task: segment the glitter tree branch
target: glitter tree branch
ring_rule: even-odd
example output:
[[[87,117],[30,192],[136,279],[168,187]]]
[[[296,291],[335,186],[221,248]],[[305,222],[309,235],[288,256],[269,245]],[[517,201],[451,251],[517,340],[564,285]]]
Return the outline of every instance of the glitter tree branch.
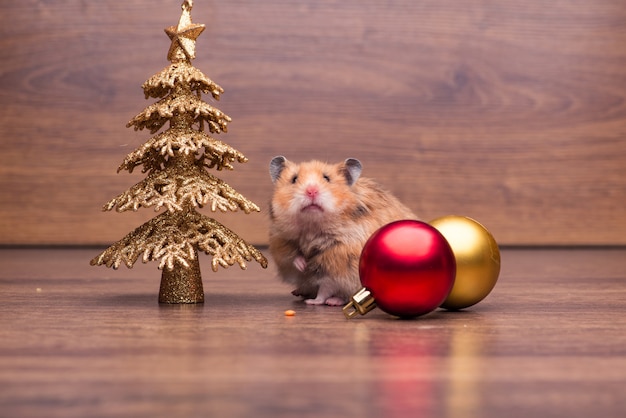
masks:
[[[176,153],[188,155],[190,154],[199,155],[198,159],[207,168],[215,168],[220,171],[225,168],[230,170],[234,168],[232,162],[246,163],[248,160],[242,153],[222,142],[213,138],[204,132],[191,129],[171,129],[156,136],[128,155],[117,171],[127,170],[132,173],[135,167],[140,165],[144,166],[143,172],[161,169],[166,163],[169,158],[174,157]]]
[[[200,250],[212,256],[212,269],[217,272],[218,266],[227,267],[237,263],[242,269],[246,269],[246,262],[255,260],[261,264],[266,264],[264,256],[254,247],[248,244],[233,232],[215,220],[195,212],[186,216],[178,212],[173,214],[164,213],[150,220],[139,227],[114,244],[94,259],[94,264],[103,265],[117,269],[123,264],[131,269],[140,256],[143,263],[160,260],[159,269],[168,268],[172,269],[176,262],[188,267],[190,261],[195,259],[196,250]],[[141,241],[141,245],[136,244]]]

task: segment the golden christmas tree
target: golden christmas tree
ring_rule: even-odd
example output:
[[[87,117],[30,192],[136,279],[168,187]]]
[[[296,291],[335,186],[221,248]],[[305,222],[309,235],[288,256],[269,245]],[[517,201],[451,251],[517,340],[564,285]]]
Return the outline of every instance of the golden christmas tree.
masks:
[[[127,156],[118,169],[132,172],[136,166],[142,166],[147,177],[104,205],[103,210],[135,211],[142,207],[153,207],[157,211],[164,207],[165,212],[148,221],[105,250],[91,261],[91,265],[104,265],[116,269],[123,263],[130,269],[141,256],[143,262],[160,260],[159,268],[162,272],[159,299],[160,303],[203,303],[204,295],[198,257],[199,250],[212,256],[212,268],[215,272],[220,265],[225,268],[237,263],[245,270],[247,261],[255,260],[267,268],[267,260],[261,253],[219,222],[197,212],[197,208],[209,206],[212,211],[235,211],[241,209],[246,213],[260,211],[259,207],[218,178],[210,174],[206,169],[233,169],[232,162],[244,163],[248,160],[242,153],[209,135],[205,130],[205,125],[212,134],[226,132],[230,117],[202,100],[201,93],[210,94],[215,100],[219,100],[222,88],[192,66],[191,62],[195,57],[195,42],[206,26],[191,22],[192,0],[185,0],[182,5],[182,12],[178,25],[164,29],[171,41],[168,58],[171,64],[145,82],[142,86],[146,99],[150,97],[160,99],[128,122],[127,126],[139,130],[147,129],[154,135],[169,121],[169,128],[152,138]]]

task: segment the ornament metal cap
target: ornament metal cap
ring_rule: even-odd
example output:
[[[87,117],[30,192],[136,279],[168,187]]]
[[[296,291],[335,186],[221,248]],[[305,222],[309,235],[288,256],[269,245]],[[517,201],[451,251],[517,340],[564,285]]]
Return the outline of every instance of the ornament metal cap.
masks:
[[[343,312],[346,318],[350,319],[357,315],[357,314],[364,315],[375,308],[377,306],[373,296],[372,297],[371,293],[367,288],[363,287],[356,293],[351,297],[351,301],[342,308]]]

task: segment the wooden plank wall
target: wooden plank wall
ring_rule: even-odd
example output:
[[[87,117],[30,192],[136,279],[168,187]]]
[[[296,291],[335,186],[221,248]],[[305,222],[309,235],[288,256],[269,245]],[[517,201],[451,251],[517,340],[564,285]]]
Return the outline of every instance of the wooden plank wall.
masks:
[[[192,20],[208,25],[198,42],[194,65],[226,89],[218,107],[233,118],[228,133],[218,137],[248,155],[249,162],[219,176],[265,210],[259,215],[228,214],[216,216],[252,243],[265,244],[268,229],[267,204],[272,190],[266,167],[273,156],[281,153],[294,160],[315,158],[338,162],[350,156],[363,160],[365,175],[377,178],[426,220],[452,213],[471,216],[485,224],[502,245],[625,245],[626,237],[626,3],[622,0],[507,1],[501,0],[300,0],[195,0]],[[143,178],[140,173],[115,173],[124,156],[150,138],[150,134],[125,128],[126,122],[154,101],[144,99],[140,84],[167,65],[166,54],[170,43],[162,29],[176,23],[180,15],[180,0],[91,1],[59,0],[4,1],[0,9],[0,244],[110,244],[154,215],[150,208],[133,213],[101,213],[101,205]]]

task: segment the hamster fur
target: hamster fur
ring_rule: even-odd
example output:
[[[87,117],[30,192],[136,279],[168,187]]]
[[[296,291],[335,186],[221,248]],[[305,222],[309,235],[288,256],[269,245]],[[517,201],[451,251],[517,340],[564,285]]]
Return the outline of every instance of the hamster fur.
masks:
[[[274,191],[270,206],[270,226],[269,249],[282,280],[296,286],[292,293],[305,299],[306,304],[344,305],[361,286],[358,270],[361,251],[368,238],[379,228],[393,221],[403,219],[418,219],[415,214],[371,179],[361,177],[362,165],[358,160],[350,158],[341,163],[331,165],[316,160],[298,164],[291,162],[282,156],[277,156],[270,162],[270,175],[274,185]]]

